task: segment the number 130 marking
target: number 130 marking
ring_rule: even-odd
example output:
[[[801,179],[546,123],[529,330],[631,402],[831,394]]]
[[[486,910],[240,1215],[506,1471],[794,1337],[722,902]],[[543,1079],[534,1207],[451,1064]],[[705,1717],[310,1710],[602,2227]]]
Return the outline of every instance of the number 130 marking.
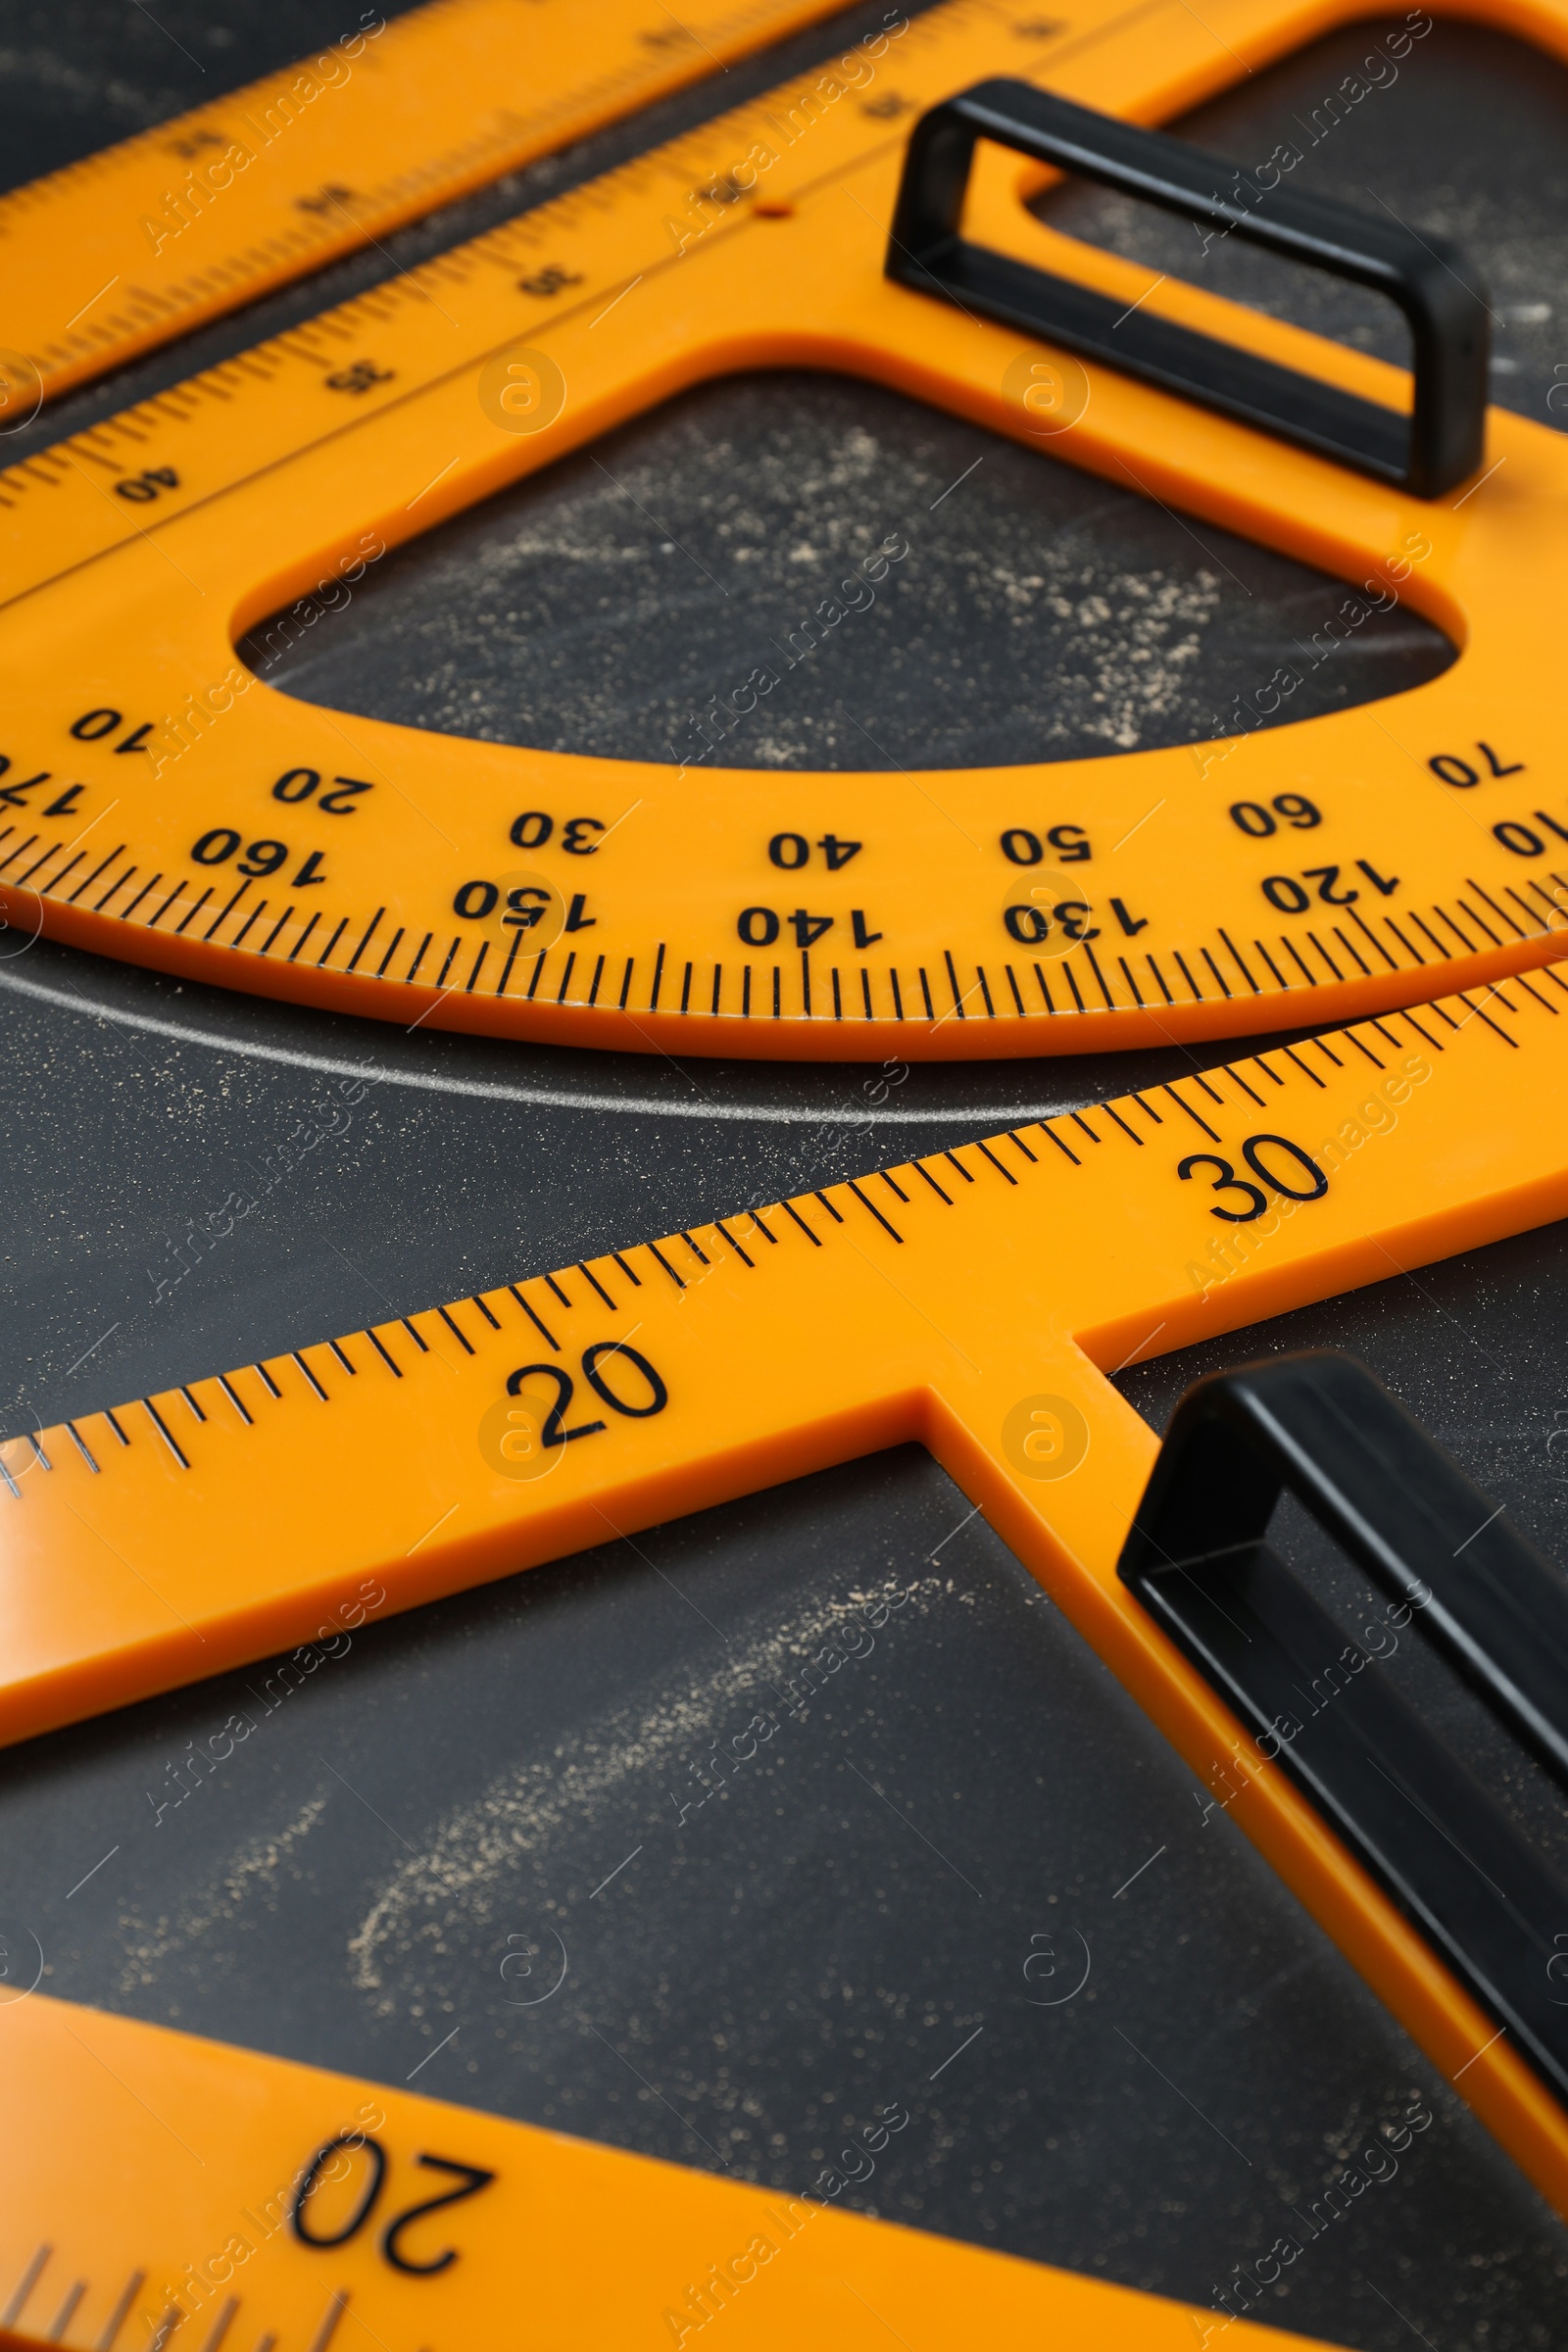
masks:
[[[1249,1168],[1271,1190],[1289,1200],[1303,1202],[1323,1198],[1329,1188],[1327,1175],[1300,1146],[1279,1135],[1263,1133],[1246,1139],[1241,1152]],[[1178,1165],[1177,1177],[1186,1183],[1199,1168],[1217,1170],[1210,1189],[1216,1193],[1233,1192],[1245,1196],[1250,1205],[1244,1209],[1216,1206],[1208,1212],[1222,1221],[1243,1224],[1263,1216],[1268,1206],[1267,1195],[1259,1186],[1238,1177],[1230,1161],[1214,1153],[1200,1152],[1187,1155]],[[1299,1191],[1270,1169],[1262,1155],[1265,1146],[1288,1156],[1308,1187]]]

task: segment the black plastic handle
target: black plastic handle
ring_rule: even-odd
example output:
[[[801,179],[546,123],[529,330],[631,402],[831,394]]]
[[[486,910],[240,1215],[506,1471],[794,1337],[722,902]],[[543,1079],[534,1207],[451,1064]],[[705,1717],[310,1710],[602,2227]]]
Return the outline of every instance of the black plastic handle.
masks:
[[[1280,186],[1265,192],[1225,161],[1182,141],[1090,110],[1018,79],[986,80],[926,113],[911,132],[885,267],[887,276],[1114,367],[1431,500],[1472,473],[1481,464],[1488,383],[1490,311],[1474,269],[1442,237],[1420,238],[1397,222]],[[1414,356],[1414,410],[1409,418],[1306,375],[960,238],[959,223],[975,144],[983,137],[1374,289],[1397,303],[1410,324]]]
[[[1251,1731],[1255,1751],[1288,1772],[1558,2094],[1568,2096],[1568,1886],[1378,1670],[1377,1655],[1349,1637],[1264,1542],[1273,1506],[1288,1488],[1394,1601],[1390,1625],[1417,1629],[1448,1654],[1497,1716],[1563,1781],[1568,1783],[1568,1581],[1529,1546],[1362,1365],[1344,1355],[1317,1353],[1282,1357],[1200,1382],[1179,1404],[1118,1565],[1121,1578]]]

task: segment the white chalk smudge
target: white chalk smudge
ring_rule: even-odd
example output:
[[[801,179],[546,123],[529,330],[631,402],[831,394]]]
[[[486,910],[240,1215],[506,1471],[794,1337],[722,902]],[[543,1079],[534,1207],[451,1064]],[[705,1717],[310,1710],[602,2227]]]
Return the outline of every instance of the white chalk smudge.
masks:
[[[771,1709],[782,1721],[783,1688],[836,1632],[885,1596],[856,1588],[826,1605],[818,1597],[798,1606],[793,1616],[734,1633],[716,1672],[691,1673],[681,1688],[613,1706],[564,1740],[551,1759],[510,1764],[473,1797],[449,1811],[414,1857],[398,1865],[379,1891],[348,1946],[356,1987],[368,1994],[382,1991],[389,1967],[420,1950],[439,1954],[456,1920],[481,1926],[515,1896],[512,1877],[520,1861],[543,1864],[565,1830],[578,1837],[585,1818],[602,1818],[608,1831],[618,1808],[661,1803],[665,1780],[683,1773],[689,1760],[702,1755],[714,1734],[739,1731],[755,1709]],[[904,1588],[916,1605],[941,1590],[941,1579],[930,1575]],[[896,1638],[897,1616],[873,1640]]]
[[[276,1892],[282,1872],[324,1811],[328,1800],[325,1790],[311,1797],[281,1829],[252,1838],[216,1872],[194,1887],[178,1914],[148,1922],[131,1913],[122,1916],[121,1927],[128,1934],[119,1987],[124,1997],[153,1983],[171,1957],[202,1942],[218,1929],[232,1926],[253,1896]]]

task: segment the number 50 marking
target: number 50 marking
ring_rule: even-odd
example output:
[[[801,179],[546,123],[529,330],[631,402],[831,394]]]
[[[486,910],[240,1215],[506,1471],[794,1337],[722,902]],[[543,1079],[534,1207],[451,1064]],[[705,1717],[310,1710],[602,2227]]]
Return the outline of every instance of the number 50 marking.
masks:
[[[1279,1135],[1263,1133],[1246,1139],[1241,1151],[1248,1167],[1270,1189],[1288,1199],[1302,1202],[1322,1198],[1328,1190],[1328,1176],[1298,1145]],[[1219,1219],[1240,1224],[1256,1220],[1268,1207],[1267,1196],[1258,1186],[1238,1177],[1230,1162],[1217,1154],[1202,1152],[1189,1154],[1178,1164],[1178,1179],[1189,1182],[1199,1167],[1217,1171],[1210,1189],[1216,1193],[1237,1192],[1246,1197],[1250,1204],[1245,1210],[1215,1205],[1208,1213]],[[1265,1146],[1287,1155],[1309,1184],[1307,1190],[1298,1190],[1269,1168],[1261,1155]]]

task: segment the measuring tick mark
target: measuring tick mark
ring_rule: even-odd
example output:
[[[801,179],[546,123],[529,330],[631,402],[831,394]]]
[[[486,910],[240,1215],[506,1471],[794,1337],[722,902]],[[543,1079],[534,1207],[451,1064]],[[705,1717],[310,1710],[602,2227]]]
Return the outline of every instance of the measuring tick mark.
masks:
[[[640,1844],[595,1888],[588,1899],[595,1899],[600,1892],[639,1854],[644,1850],[644,1846]]]
[[[339,2322],[350,2301],[350,2289],[339,2289],[332,2294],[321,2322],[309,2347],[309,2352],[324,2352],[335,2332]],[[277,2339],[269,2333],[257,2348],[257,2352],[270,2352]]]
[[[228,2297],[218,2313],[213,2328],[201,2348],[201,2352],[218,2352],[240,2308],[239,2298]],[[264,2352],[264,2348],[258,2345],[258,2352]]]
[[[39,2245],[24,2273],[15,2291],[0,2313],[0,2327],[10,2328],[20,2317],[32,2289],[47,2264],[53,2251],[52,2245],[44,2243]]]
[[[406,2078],[406,2082],[411,2082],[418,2072],[455,2039],[461,2028],[454,2028],[442,2042],[429,2051],[426,2055]]]
[[[118,1842],[108,1853],[83,1876],[70,1891],[66,1897],[68,1901],[122,1848]]]

